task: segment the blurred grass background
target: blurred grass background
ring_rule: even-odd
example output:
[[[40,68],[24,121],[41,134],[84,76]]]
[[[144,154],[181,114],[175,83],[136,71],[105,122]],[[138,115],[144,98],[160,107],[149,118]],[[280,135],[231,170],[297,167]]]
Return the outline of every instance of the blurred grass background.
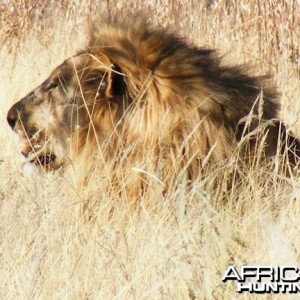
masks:
[[[247,64],[254,74],[272,73],[281,96],[283,118],[295,133],[300,133],[299,75],[300,59],[299,53],[300,37],[300,3],[295,0],[239,1],[235,0],[179,1],[150,0],[144,1],[39,1],[1,1],[0,2],[0,125],[2,129],[0,135],[0,299],[238,299],[234,284],[222,283],[221,279],[229,264],[237,266],[246,264],[267,265],[300,265],[299,219],[300,181],[299,177],[286,178],[276,173],[270,174],[258,166],[251,167],[243,179],[242,185],[233,186],[230,191],[224,189],[227,173],[217,168],[206,178],[193,183],[189,191],[184,188],[170,189],[166,196],[155,193],[142,200],[155,203],[156,208],[153,212],[142,205],[140,214],[132,213],[117,195],[99,195],[98,217],[92,222],[84,222],[77,214],[78,199],[71,182],[61,174],[33,175],[23,173],[18,144],[6,123],[6,113],[11,104],[26,94],[48,76],[49,72],[66,58],[85,46],[87,25],[100,16],[123,15],[141,10],[148,15],[151,22],[159,26],[165,26],[195,45],[217,48],[226,62],[233,64]],[[257,299],[249,294],[246,299]],[[114,214],[109,214],[113,206]],[[277,295],[278,299],[285,296]]]

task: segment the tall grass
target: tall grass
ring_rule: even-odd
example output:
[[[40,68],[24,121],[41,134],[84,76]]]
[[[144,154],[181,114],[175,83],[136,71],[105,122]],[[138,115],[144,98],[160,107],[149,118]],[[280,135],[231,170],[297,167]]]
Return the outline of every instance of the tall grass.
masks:
[[[222,283],[221,279],[228,265],[240,266],[245,264],[268,265],[298,265],[300,252],[299,228],[300,204],[300,178],[295,175],[288,177],[275,172],[271,173],[261,166],[254,165],[240,175],[243,181],[231,183],[228,189],[228,180],[236,170],[234,165],[216,167],[203,178],[188,185],[183,179],[176,187],[171,186],[163,194],[158,181],[152,178],[153,189],[141,199],[138,212],[131,209],[120,195],[112,192],[103,178],[95,188],[97,197],[93,199],[93,218],[87,221],[77,216],[82,198],[90,197],[90,191],[76,191],[71,179],[59,173],[38,175],[23,172],[18,142],[6,124],[6,113],[11,104],[23,96],[43,80],[54,67],[86,43],[86,25],[99,15],[125,14],[127,10],[150,10],[151,22],[168,27],[195,44],[218,48],[225,61],[234,64],[248,63],[252,73],[272,73],[281,95],[283,117],[295,133],[299,133],[299,37],[299,4],[295,1],[191,1],[87,1],[83,3],[76,1],[10,1],[0,2],[1,23],[0,80],[1,145],[0,152],[0,299],[234,299],[238,297],[233,284]],[[249,293],[248,300],[257,298]]]

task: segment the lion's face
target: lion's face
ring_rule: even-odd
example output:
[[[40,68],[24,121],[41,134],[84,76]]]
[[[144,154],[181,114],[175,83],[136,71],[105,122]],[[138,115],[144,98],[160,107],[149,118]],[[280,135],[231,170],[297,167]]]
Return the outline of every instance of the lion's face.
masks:
[[[21,152],[28,162],[38,167],[42,167],[47,170],[55,170],[61,167],[69,160],[70,150],[70,145],[76,137],[76,132],[85,131],[87,136],[92,129],[91,125],[93,121],[94,113],[102,110],[98,106],[107,106],[111,97],[111,71],[113,66],[105,56],[100,54],[82,53],[68,59],[51,73],[50,77],[26,96],[13,105],[10,109],[7,116],[8,123],[15,133],[17,133],[22,143],[22,147]]]

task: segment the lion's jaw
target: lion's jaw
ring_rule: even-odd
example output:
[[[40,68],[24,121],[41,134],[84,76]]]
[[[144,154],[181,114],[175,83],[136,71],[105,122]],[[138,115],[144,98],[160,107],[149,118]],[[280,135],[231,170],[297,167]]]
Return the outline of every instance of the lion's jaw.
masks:
[[[24,121],[20,118],[13,130],[18,135],[21,146],[20,149],[23,157],[25,161],[25,165],[35,169],[42,169],[49,171],[57,170],[66,164],[66,158],[68,157],[69,141],[68,131],[62,125],[58,130],[54,129],[58,126],[54,122],[54,117],[59,115],[59,109],[50,110],[49,108],[43,109],[43,105],[41,104],[38,111],[38,118],[34,112],[30,116],[26,116],[26,111],[23,117]],[[40,128],[37,131],[36,128]]]
[[[68,150],[68,143],[58,140],[52,136],[46,136],[42,139],[37,139],[25,141],[22,148],[21,152],[25,160],[25,165],[30,165],[35,168],[39,169],[41,168],[47,171],[57,170],[65,165],[66,165],[66,157],[68,157],[67,148]]]

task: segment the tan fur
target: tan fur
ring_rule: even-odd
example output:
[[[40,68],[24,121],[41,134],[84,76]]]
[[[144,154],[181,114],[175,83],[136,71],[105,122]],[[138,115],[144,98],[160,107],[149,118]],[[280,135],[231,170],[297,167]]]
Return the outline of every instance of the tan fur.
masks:
[[[283,153],[288,145],[288,155],[295,164],[294,152],[299,155],[299,141],[287,133],[285,126],[277,119],[278,103],[275,89],[270,86],[266,77],[251,77],[240,67],[223,66],[219,58],[213,50],[197,48],[186,43],[164,29],[154,29],[140,19],[128,22],[120,22],[114,21],[94,26],[91,30],[90,41],[87,48],[62,63],[41,86],[15,104],[8,113],[8,123],[21,137],[24,143],[23,154],[32,162],[49,170],[53,170],[70,165],[79,169],[85,181],[93,174],[108,176],[116,174],[110,178],[113,186],[120,179],[122,170],[129,173],[125,185],[132,186],[136,185],[135,176],[139,177],[139,182],[147,183],[146,176],[151,176],[166,184],[169,178],[173,178],[184,172],[189,179],[195,179],[204,168],[230,159],[246,134],[251,137],[247,147],[242,147],[240,158],[250,160],[257,145],[258,136],[264,136],[265,140],[264,154],[271,157],[277,152]],[[132,169],[138,169],[145,177],[136,175]],[[277,140],[282,140],[284,147],[280,148]],[[258,128],[265,128],[258,134]]]

